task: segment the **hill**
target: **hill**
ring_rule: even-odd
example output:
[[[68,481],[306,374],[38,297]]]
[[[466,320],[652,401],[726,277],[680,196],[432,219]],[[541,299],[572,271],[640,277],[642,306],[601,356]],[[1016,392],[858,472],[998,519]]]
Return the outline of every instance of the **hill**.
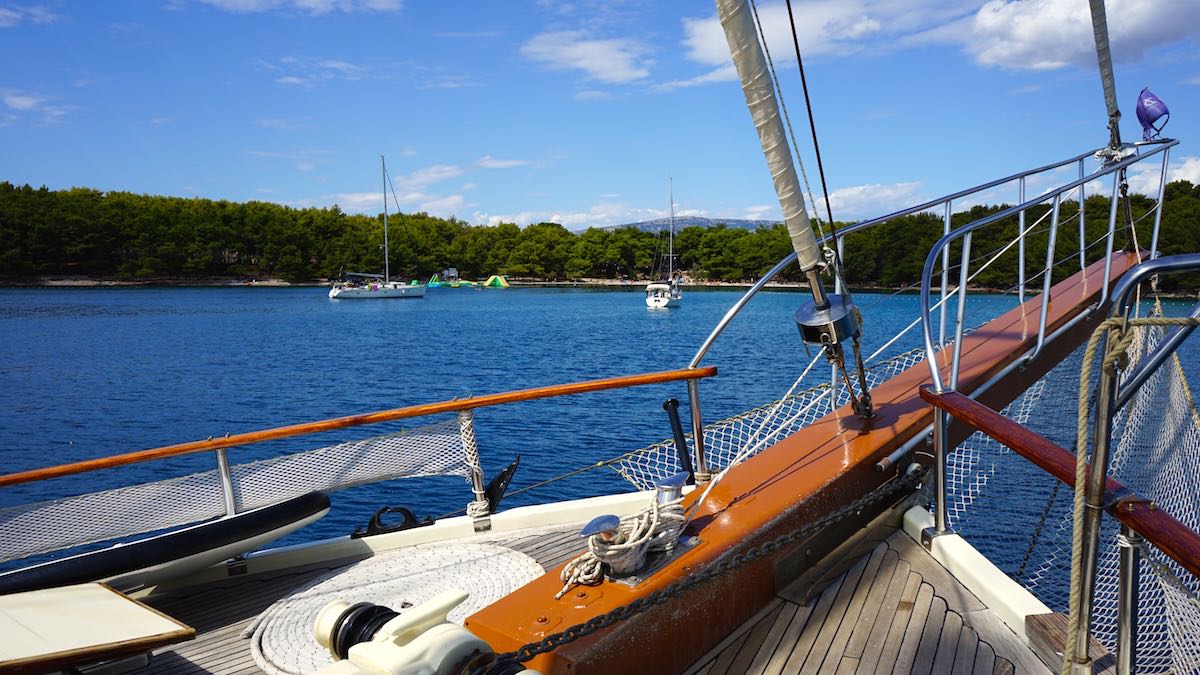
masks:
[[[689,227],[698,227],[707,228],[722,224],[730,228],[740,228],[752,231],[757,229],[761,226],[769,227],[780,221],[764,220],[751,220],[728,218],[719,218],[715,219],[695,216],[676,216],[675,221],[676,231]],[[599,229],[614,230],[625,228],[633,228],[647,232],[658,232],[667,229],[670,222],[670,218],[662,218],[653,220],[609,226]]]

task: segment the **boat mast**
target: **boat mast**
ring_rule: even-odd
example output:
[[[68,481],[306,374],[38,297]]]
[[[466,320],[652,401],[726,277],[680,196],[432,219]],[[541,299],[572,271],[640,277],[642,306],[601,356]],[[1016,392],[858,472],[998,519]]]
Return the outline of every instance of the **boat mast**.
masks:
[[[1109,151],[1117,151],[1121,145],[1119,126],[1120,114],[1115,89],[1115,82],[1108,33],[1104,0],[1089,0],[1090,10],[1099,68],[1108,117],[1108,126],[1110,133]]]
[[[716,0],[719,20],[724,30],[745,98],[764,153],[798,263],[808,281],[812,299],[797,310],[795,319],[805,344],[819,347],[843,378],[855,413],[860,419],[874,416],[861,355],[861,318],[848,292],[831,296],[825,292],[820,275],[822,258],[816,238],[809,221],[771,77],[747,0]],[[844,345],[851,341],[859,383],[859,394],[855,395],[847,370]]]
[[[381,155],[381,175],[382,173],[384,212],[383,210],[384,236],[385,270],[385,285],[390,282],[389,252],[388,231],[387,189],[387,178],[385,160],[383,155]]]
[[[669,176],[669,189],[670,213],[669,236],[668,274],[666,279],[670,280],[673,279],[673,243],[674,225],[673,178]]]

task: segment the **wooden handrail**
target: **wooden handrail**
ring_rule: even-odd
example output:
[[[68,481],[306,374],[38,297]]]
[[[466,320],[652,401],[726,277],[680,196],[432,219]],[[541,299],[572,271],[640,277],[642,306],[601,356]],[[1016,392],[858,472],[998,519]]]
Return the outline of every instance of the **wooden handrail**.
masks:
[[[717,375],[717,368],[712,366],[664,371],[546,386],[347,416],[165,446],[108,457],[31,470],[0,476],[0,487],[8,486],[199,452],[252,444],[272,440],[402,419],[589,392],[711,377]]]
[[[958,392],[935,393],[930,386],[923,386],[920,392],[921,398],[982,432],[1031,461],[1064,483],[1073,487],[1075,483],[1075,455],[1041,435],[1017,423],[986,406]],[[1128,526],[1196,576],[1200,578],[1200,535],[1189,527],[1147,501],[1126,501],[1115,502],[1106,509],[1114,518]],[[1136,494],[1116,478],[1110,476],[1106,478],[1105,494]]]

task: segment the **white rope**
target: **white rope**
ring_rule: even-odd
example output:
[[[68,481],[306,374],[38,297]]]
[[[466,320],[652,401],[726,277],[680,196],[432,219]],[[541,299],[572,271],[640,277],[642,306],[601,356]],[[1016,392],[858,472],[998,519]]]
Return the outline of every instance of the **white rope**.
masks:
[[[652,503],[622,525],[621,530],[611,540],[606,541],[598,534],[589,537],[588,550],[566,564],[559,574],[564,586],[554,597],[559,599],[577,585],[598,585],[603,578],[606,566],[616,575],[630,574],[642,568],[649,553],[670,551],[674,548],[684,525],[682,496],[672,501],[660,504],[655,493]]]

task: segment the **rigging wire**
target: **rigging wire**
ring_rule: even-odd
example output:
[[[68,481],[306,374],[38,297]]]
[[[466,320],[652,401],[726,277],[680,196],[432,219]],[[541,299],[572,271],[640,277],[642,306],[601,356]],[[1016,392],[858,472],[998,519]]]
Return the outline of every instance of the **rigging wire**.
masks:
[[[808,92],[805,72],[801,57],[791,0],[786,0],[790,27],[807,110],[814,147],[832,239],[837,242],[836,227],[833,220],[828,190],[811,105],[811,99]],[[840,253],[836,244],[833,248],[835,267],[835,273],[841,278],[843,267]],[[845,282],[843,277],[843,287],[845,287]]]
[[[774,86],[791,142],[796,162],[799,168],[818,231],[823,240],[825,236],[824,229],[819,217],[816,203],[804,164],[799,153],[799,145],[796,138],[786,103],[782,95],[782,91],[759,16],[755,0],[751,0],[750,4]]]

